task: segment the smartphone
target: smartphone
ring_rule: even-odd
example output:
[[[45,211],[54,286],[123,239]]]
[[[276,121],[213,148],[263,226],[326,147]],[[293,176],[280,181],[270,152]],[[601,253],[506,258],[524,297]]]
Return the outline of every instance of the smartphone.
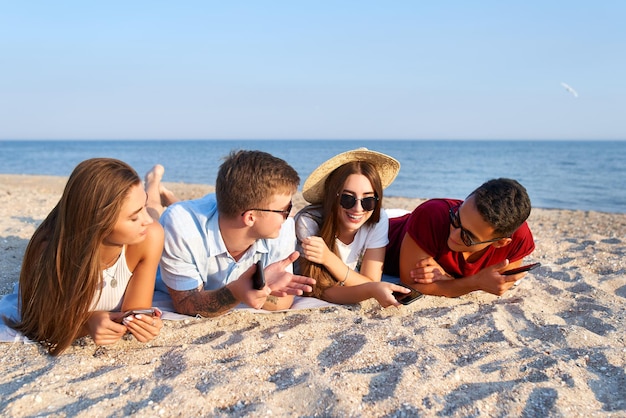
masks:
[[[262,290],[265,286],[265,280],[263,266],[261,260],[259,260],[256,264],[256,270],[253,276],[253,288],[257,290]]]
[[[502,272],[501,274],[504,275],[514,275],[520,273],[529,271],[534,269],[540,266],[542,264],[538,262],[536,263],[530,264]]]
[[[411,293],[402,293],[394,291],[392,294],[396,299],[399,302],[404,305],[407,305],[424,296],[421,292],[400,283],[397,284],[411,290]]]
[[[157,308],[150,308],[148,309],[139,309],[131,310],[124,312],[122,319],[132,315],[148,315],[153,317],[155,316],[159,316],[161,315],[161,311]]]

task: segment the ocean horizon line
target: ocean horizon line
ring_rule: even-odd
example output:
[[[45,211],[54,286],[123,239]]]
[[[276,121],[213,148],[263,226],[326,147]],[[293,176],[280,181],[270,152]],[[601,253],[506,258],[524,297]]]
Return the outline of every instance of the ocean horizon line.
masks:
[[[140,173],[145,173],[157,163],[164,165],[166,170],[164,181],[181,182],[192,184],[214,184],[218,169],[224,156],[237,149],[257,149],[283,159],[295,168],[303,182],[317,166],[334,155],[352,149],[363,147],[392,156],[400,162],[401,168],[397,178],[386,190],[385,195],[424,199],[440,197],[464,198],[481,183],[492,178],[505,177],[516,179],[526,187],[535,207],[587,210],[614,213],[626,212],[626,191],[620,181],[626,174],[626,142],[620,141],[490,140],[380,140],[257,140],[36,140],[0,141],[0,171],[7,173],[68,176],[80,161],[95,157],[113,157],[127,162]]]

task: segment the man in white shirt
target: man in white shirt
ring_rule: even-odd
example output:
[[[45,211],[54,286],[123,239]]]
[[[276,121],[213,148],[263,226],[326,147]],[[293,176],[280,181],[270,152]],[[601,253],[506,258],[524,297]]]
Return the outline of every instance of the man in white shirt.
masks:
[[[239,151],[231,153],[220,167],[216,181],[216,192],[199,199],[179,202],[168,207],[159,220],[165,229],[165,243],[160,265],[161,278],[172,298],[175,310],[179,313],[188,315],[217,316],[226,312],[242,302],[251,307],[272,310],[288,309],[293,302],[293,296],[311,291],[310,285],[316,283],[313,279],[293,274],[292,264],[298,257],[293,219],[289,217],[292,205],[291,199],[299,184],[298,173],[283,160],[261,151]],[[252,278],[259,260],[264,268],[265,286],[260,291],[253,288]]]

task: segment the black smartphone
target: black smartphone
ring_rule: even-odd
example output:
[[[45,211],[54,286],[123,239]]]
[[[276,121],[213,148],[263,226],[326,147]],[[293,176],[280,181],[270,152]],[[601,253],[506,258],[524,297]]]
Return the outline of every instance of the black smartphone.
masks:
[[[534,269],[540,266],[542,264],[538,262],[536,263],[530,264],[502,272],[501,274],[504,275],[514,275],[520,273],[529,271]]]
[[[132,315],[136,315],[140,314],[143,315],[148,315],[153,317],[156,316],[160,316],[161,312],[158,308],[150,308],[148,309],[139,309],[131,310],[124,312],[122,319]]]
[[[394,291],[392,294],[396,299],[399,302],[404,305],[407,305],[424,296],[421,292],[400,283],[397,285],[402,286],[412,291],[409,293],[402,293]]]
[[[262,290],[265,286],[265,280],[263,266],[261,260],[259,260],[256,264],[256,270],[253,276],[253,288],[257,290]]]

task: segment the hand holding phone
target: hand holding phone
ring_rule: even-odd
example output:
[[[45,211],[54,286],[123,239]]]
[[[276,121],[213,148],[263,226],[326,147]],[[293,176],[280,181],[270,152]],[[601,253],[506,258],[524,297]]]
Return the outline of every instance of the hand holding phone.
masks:
[[[265,286],[265,280],[263,266],[261,260],[259,260],[256,264],[256,270],[253,276],[253,288],[257,290],[262,290]]]
[[[540,266],[542,264],[538,262],[536,263],[535,263],[523,266],[505,271],[500,274],[505,275],[514,275],[520,273],[529,271],[534,269]]]
[[[411,293],[403,293],[395,291],[391,293],[396,299],[399,302],[404,305],[407,305],[424,296],[422,293],[412,288],[401,283],[397,284],[411,290]]]
[[[157,308],[150,308],[146,309],[137,309],[126,311],[124,313],[122,317],[122,319],[132,315],[147,315],[153,317],[157,316],[158,317],[162,316],[161,315],[161,311]]]

